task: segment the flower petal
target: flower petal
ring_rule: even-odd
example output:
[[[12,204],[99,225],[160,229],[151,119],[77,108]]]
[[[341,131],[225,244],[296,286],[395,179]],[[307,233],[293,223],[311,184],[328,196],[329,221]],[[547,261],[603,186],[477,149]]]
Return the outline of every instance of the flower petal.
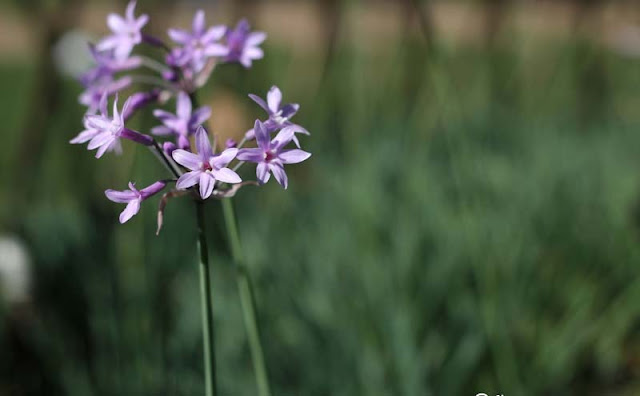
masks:
[[[179,164],[193,171],[199,170],[202,162],[200,156],[182,149],[178,149],[173,151],[172,156],[175,161]]]
[[[185,120],[189,120],[191,116],[192,106],[191,100],[185,92],[181,91],[178,94],[176,101],[176,114],[180,119]]]
[[[210,196],[213,191],[215,185],[215,181],[214,177],[211,173],[207,172],[201,172],[199,180],[199,191],[202,199],[206,199]]]
[[[90,130],[85,130],[80,133],[69,142],[72,144],[79,144],[84,143],[92,139],[94,136],[100,132],[94,129],[88,129]]]
[[[201,124],[205,121],[210,118],[211,114],[211,108],[208,106],[202,106],[194,111],[191,115],[190,124],[193,125],[197,125]]]
[[[282,165],[278,163],[273,162],[269,164],[269,168],[280,185],[282,185],[284,189],[287,189],[288,185],[288,179],[285,171]]]
[[[237,154],[236,158],[241,161],[246,161],[258,163],[262,162],[264,159],[264,151],[259,148],[248,148],[246,149],[241,149]]]
[[[269,168],[268,164],[266,162],[262,162],[257,164],[256,171],[256,175],[258,180],[263,184],[267,183],[270,177]]]
[[[242,181],[238,174],[234,171],[228,168],[222,168],[217,170],[212,170],[212,173],[215,178],[216,179],[223,182],[232,184],[235,183],[239,183]]]
[[[173,29],[168,29],[168,34],[171,39],[172,40],[177,43],[184,45],[188,44],[191,40],[192,38],[191,34],[190,34],[184,30],[180,29],[175,29],[171,28]]]
[[[216,43],[212,43],[207,45],[203,52],[205,56],[214,57],[220,57],[227,56],[230,52],[229,48],[222,44]]]
[[[216,41],[221,39],[224,35],[227,29],[227,27],[223,25],[218,25],[216,26],[211,27],[202,35],[201,40],[202,42],[207,43],[211,41]]]
[[[194,35],[198,35],[199,36],[204,32],[205,26],[205,14],[203,10],[198,10],[195,15],[192,24],[192,28]]]
[[[140,193],[143,199],[146,199],[153,195],[154,195],[164,189],[167,183],[164,181],[158,181],[140,190]]]
[[[151,129],[151,133],[155,135],[162,136],[173,134],[174,132],[173,130],[165,126],[157,126],[152,128]]]
[[[245,42],[247,46],[255,46],[260,44],[265,41],[266,37],[267,39],[267,35],[265,32],[261,32],[257,31],[259,32],[253,32],[249,34]]]
[[[120,214],[119,219],[120,223],[124,223],[126,222],[139,212],[140,206],[140,199],[135,199],[131,201],[130,201],[127,205],[123,212]]]
[[[238,152],[238,148],[228,148],[218,155],[211,158],[210,163],[214,169],[218,169],[226,167],[236,156]]]
[[[208,136],[206,130],[201,125],[196,132],[195,137],[196,148],[199,156],[203,162],[207,162],[213,154],[211,144]]]
[[[285,164],[292,164],[299,163],[307,159],[311,156],[311,153],[298,149],[292,149],[294,150],[289,150],[281,152],[277,157]]]
[[[111,133],[107,131],[108,132],[101,132],[94,136],[89,143],[87,149],[92,150],[102,146],[110,143],[113,141],[114,137]]]
[[[256,120],[254,124],[254,131],[257,143],[259,147],[265,151],[269,149],[270,141],[270,136],[267,130],[263,124],[260,120]]]
[[[135,192],[130,190],[120,191],[109,189],[105,191],[106,197],[111,201],[118,203],[127,203],[133,200],[138,198],[138,196]]]
[[[184,190],[189,188],[193,186],[199,182],[200,176],[203,172],[199,170],[196,171],[188,172],[184,174],[180,177],[176,183],[176,188],[180,190]]]
[[[117,33],[121,32],[126,29],[126,23],[122,17],[121,16],[114,13],[110,13],[107,17],[107,24],[110,29],[114,32]]]
[[[267,95],[267,100],[268,106],[272,113],[278,113],[279,109],[282,98],[282,93],[280,89],[276,86],[272,86]]]

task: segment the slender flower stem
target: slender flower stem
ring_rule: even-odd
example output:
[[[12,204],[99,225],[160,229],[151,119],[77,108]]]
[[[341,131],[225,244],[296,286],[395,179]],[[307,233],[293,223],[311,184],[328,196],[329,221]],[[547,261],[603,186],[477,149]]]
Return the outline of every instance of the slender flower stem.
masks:
[[[155,151],[151,150],[156,154],[157,157],[168,169],[176,178],[180,177],[182,173],[177,167],[173,160],[169,159],[160,146],[158,142],[154,138],[153,145]]]
[[[204,203],[199,200],[195,201],[198,233],[199,267],[200,279],[201,304],[203,333],[203,344],[205,371],[205,376],[206,396],[215,396],[217,393],[215,363],[215,351],[211,288],[210,279],[210,271],[208,257],[208,252],[204,225],[205,221],[204,216]]]
[[[236,279],[241,301],[242,310],[250,348],[256,379],[259,396],[269,396],[271,393],[268,378],[256,315],[255,301],[251,279],[246,267],[244,266],[240,241],[236,220],[233,207],[233,203],[231,199],[223,199],[222,203],[225,222],[229,237],[231,251],[236,271]]]

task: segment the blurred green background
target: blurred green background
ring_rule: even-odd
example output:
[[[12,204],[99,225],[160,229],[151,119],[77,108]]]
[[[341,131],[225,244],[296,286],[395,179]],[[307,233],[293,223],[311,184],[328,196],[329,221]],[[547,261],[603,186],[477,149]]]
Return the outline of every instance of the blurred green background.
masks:
[[[151,14],[150,30],[162,35],[168,26],[187,26],[196,7],[205,8],[208,23],[234,23],[241,15],[269,34],[264,58],[247,71],[236,65],[220,66],[199,97],[214,108],[209,126],[223,137],[240,135],[263,113],[245,95],[264,94],[273,83],[281,87],[285,100],[302,104],[295,120],[313,133],[301,143],[314,157],[290,170],[290,188],[285,192],[274,181],[259,189],[247,187],[234,198],[247,262],[254,279],[266,358],[274,395],[474,395],[478,393],[513,395],[640,395],[640,6],[632,2],[584,1],[300,1],[179,2],[139,0],[138,11]],[[203,395],[200,316],[193,207],[186,199],[169,202],[162,233],[155,237],[156,199],[146,202],[140,214],[124,226],[117,223],[122,207],[105,199],[105,188],[123,189],[130,179],[144,185],[166,176],[149,151],[126,143],[124,156],[108,155],[98,161],[84,147],[67,144],[81,129],[80,85],[67,73],[83,59],[66,48],[84,34],[93,40],[106,32],[105,15],[124,10],[125,2],[0,1],[0,110],[3,140],[0,155],[0,395]],[[222,395],[255,395],[255,384],[219,201],[207,205],[220,385]],[[137,116],[133,124],[143,131],[157,124],[148,112]]]

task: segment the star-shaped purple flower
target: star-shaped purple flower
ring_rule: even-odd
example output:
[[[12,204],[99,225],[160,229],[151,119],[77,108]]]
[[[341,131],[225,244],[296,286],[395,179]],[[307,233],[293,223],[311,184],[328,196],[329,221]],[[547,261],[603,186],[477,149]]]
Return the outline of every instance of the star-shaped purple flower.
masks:
[[[254,127],[255,134],[258,147],[243,149],[238,152],[237,159],[241,161],[257,162],[256,174],[258,179],[262,184],[267,183],[270,178],[270,173],[272,173],[280,185],[286,189],[288,185],[288,179],[284,168],[284,164],[290,164],[299,163],[309,158],[311,154],[300,149],[284,150],[284,147],[293,139],[294,133],[294,129],[290,128],[285,128],[281,131],[271,141],[270,134],[261,121],[256,120]]]
[[[115,57],[112,50],[100,52],[94,47],[96,46],[90,44],[89,49],[96,65],[81,76],[80,80],[83,85],[87,87],[105,77],[112,78],[115,73],[120,71],[129,70],[139,67],[143,60],[137,56],[132,56],[125,59],[119,59]]]
[[[249,24],[246,19],[240,20],[235,29],[228,28],[225,35],[228,53],[224,59],[227,62],[239,62],[246,68],[251,67],[253,60],[261,59],[264,55],[263,51],[259,46],[266,38],[266,33],[262,32],[251,32]]]
[[[304,128],[289,121],[297,112],[300,106],[296,103],[292,103],[281,105],[282,99],[282,91],[276,86],[272,86],[268,92],[266,101],[254,94],[249,94],[250,98],[264,109],[268,113],[269,117],[263,124],[269,133],[271,133],[285,127],[292,127],[294,131],[308,135],[311,134]],[[245,133],[245,138],[249,140],[255,138],[255,134],[253,128]],[[297,146],[301,147],[295,134],[292,139]]]
[[[124,223],[130,219],[139,212],[141,202],[161,191],[166,186],[166,182],[162,181],[158,181],[141,190],[137,190],[135,187],[135,183],[129,182],[129,190],[119,191],[110,189],[105,191],[105,194],[109,200],[118,203],[126,203],[127,205],[120,215],[119,218],[120,223]]]
[[[190,98],[186,93],[182,91],[178,93],[176,101],[176,113],[175,115],[163,110],[158,109],[153,112],[154,116],[161,120],[164,125],[158,126],[151,129],[152,134],[159,135],[167,135],[174,134],[178,139],[178,146],[182,149],[188,149],[190,146],[188,139],[190,135],[194,134],[200,125],[206,121],[211,116],[211,109],[207,106],[203,106],[192,112],[192,104]]]
[[[125,128],[123,114],[128,113],[128,109],[131,103],[131,98],[128,99],[123,106],[122,113],[119,112],[117,104],[118,100],[117,95],[113,105],[113,116],[109,117],[107,110],[107,96],[104,94],[100,104],[100,115],[86,115],[84,121],[84,125],[86,129],[69,142],[73,144],[80,144],[89,141],[88,148],[90,150],[97,149],[96,158],[100,158],[106,151],[114,151],[118,154],[122,152],[120,138],[125,138],[148,146],[153,144],[153,140],[148,136],[139,133]]]
[[[239,150],[235,148],[228,148],[218,155],[213,155],[213,150],[205,129],[201,125],[198,129],[195,135],[195,141],[197,154],[181,149],[173,150],[172,157],[176,162],[190,170],[179,178],[176,184],[176,188],[180,190],[187,189],[199,183],[199,191],[202,199],[206,199],[212,194],[217,180],[227,183],[240,183],[241,179],[236,172],[226,167],[235,157]]]
[[[169,29],[168,33],[171,39],[182,46],[174,51],[170,57],[171,62],[183,67],[188,63],[192,69],[192,73],[196,74],[203,70],[208,59],[212,57],[224,56],[228,54],[228,50],[225,46],[218,42],[225,34],[227,27],[222,25],[214,26],[207,29],[205,23],[205,16],[204,11],[198,10],[195,15],[192,24],[192,32],[180,29]]]
[[[107,18],[107,23],[113,34],[106,37],[99,42],[96,47],[98,51],[113,50],[115,58],[122,60],[127,59],[135,45],[141,43],[143,38],[141,30],[149,19],[148,15],[144,14],[137,18],[134,15],[136,1],[130,1],[126,9],[125,18],[113,13],[109,14]]]
[[[111,75],[104,75],[90,84],[80,95],[78,101],[87,108],[86,114],[95,114],[100,108],[100,104],[102,97],[106,95],[108,97],[128,87],[132,84],[132,79],[128,75],[116,80],[115,81]]]

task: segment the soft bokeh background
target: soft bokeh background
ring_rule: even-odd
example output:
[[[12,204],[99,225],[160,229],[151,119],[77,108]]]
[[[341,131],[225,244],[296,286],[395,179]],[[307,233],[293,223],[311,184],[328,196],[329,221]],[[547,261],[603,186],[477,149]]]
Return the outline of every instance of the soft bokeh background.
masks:
[[[640,6],[630,1],[340,1],[240,1],[182,2],[139,0],[138,9],[151,15],[150,29],[160,35],[170,25],[187,26],[197,6],[206,9],[209,23],[233,23],[243,15],[268,35],[265,58],[248,71],[233,65],[220,67],[200,97],[214,108],[210,127],[222,136],[239,136],[262,113],[245,95],[251,92],[263,95],[273,83],[282,87],[286,99],[303,105],[295,120],[313,132],[302,144],[314,154],[310,161],[291,168],[288,192],[272,182],[260,189],[246,188],[235,199],[248,266],[254,278],[265,352],[275,395],[474,395],[478,392],[511,395],[640,395]],[[0,1],[0,181],[0,395],[198,395],[204,392],[193,206],[186,200],[170,202],[162,235],[155,237],[156,199],[146,203],[138,216],[124,226],[116,221],[122,207],[104,199],[105,188],[123,188],[129,179],[144,184],[166,176],[149,151],[128,143],[123,156],[108,155],[99,161],[82,147],[67,143],[81,128],[82,107],[76,101],[81,86],[68,74],[86,65],[77,44],[106,33],[105,14],[125,9],[124,2]],[[218,201],[207,206],[211,247],[220,386],[224,395],[255,395],[255,383]],[[143,130],[155,124],[149,113],[136,116],[135,126]]]

